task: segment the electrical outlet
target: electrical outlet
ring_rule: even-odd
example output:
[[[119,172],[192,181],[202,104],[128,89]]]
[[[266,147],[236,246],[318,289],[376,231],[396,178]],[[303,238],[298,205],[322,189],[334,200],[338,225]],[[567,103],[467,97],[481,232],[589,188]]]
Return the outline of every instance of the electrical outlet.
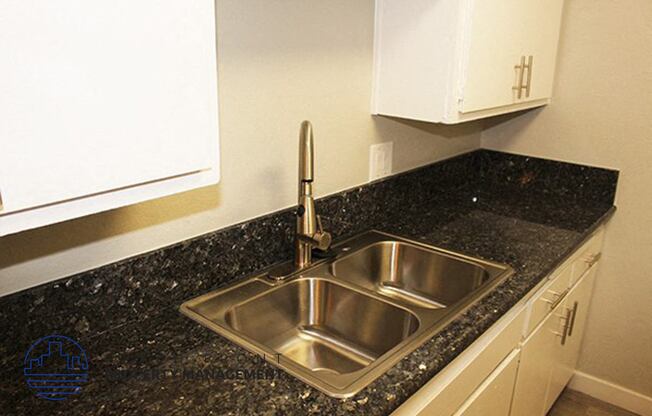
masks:
[[[370,146],[369,180],[371,181],[379,179],[383,177],[391,175],[392,171],[393,147],[393,142],[386,142],[384,143],[376,144]]]

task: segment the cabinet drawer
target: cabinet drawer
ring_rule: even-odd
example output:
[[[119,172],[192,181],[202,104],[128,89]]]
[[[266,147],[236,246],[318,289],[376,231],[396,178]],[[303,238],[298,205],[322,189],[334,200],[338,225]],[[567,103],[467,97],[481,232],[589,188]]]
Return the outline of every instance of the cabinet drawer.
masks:
[[[579,255],[573,263],[572,268],[571,286],[575,284],[588,269],[596,263],[600,259],[604,234],[604,229],[597,233],[578,251]]]
[[[556,273],[544,287],[531,301],[529,318],[525,335],[528,336],[532,331],[563,299],[567,292],[570,285],[572,270],[572,265],[568,265],[558,273]]]

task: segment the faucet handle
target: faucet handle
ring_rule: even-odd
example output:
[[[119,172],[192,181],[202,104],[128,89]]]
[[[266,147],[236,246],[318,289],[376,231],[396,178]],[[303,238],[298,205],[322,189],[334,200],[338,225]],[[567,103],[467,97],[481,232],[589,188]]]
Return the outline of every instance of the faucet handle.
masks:
[[[332,238],[330,233],[326,232],[318,232],[311,238],[314,244],[316,249],[323,251],[327,251],[330,247],[332,242]]]
[[[314,235],[312,239],[315,244],[316,248],[322,251],[325,251],[329,249],[332,242],[332,237],[330,233],[324,231],[321,216],[317,215],[316,217],[318,230]]]

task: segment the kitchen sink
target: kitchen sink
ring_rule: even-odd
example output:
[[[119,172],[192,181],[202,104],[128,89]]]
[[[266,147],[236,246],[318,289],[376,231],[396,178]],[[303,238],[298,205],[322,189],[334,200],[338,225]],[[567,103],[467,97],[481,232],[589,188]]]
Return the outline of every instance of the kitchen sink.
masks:
[[[489,291],[512,274],[510,266],[473,258],[377,231],[371,231],[356,236],[333,247],[333,256],[315,262],[310,266],[282,280],[273,279],[263,272],[232,285],[185,302],[181,307],[181,312],[246,349],[265,357],[273,364],[333,397],[348,397],[355,394],[443,328]]]

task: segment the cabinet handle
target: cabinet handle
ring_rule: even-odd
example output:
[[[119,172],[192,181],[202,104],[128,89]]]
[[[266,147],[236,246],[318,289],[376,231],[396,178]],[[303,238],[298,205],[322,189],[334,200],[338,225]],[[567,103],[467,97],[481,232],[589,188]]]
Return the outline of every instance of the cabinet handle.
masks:
[[[579,304],[576,300],[574,303],[573,309],[571,310],[572,314],[572,319],[571,317],[570,323],[568,327],[568,337],[572,336],[573,331]]]
[[[565,319],[565,323],[563,331],[562,339],[561,340],[561,345],[564,346],[566,342],[568,334],[568,330],[571,317],[572,310],[567,310],[566,316]]]
[[[558,336],[561,337],[561,345],[564,346],[566,342],[568,334],[569,324],[571,317],[572,310],[568,308],[565,316],[560,316],[561,319],[564,320],[564,326],[561,333],[557,332],[553,332]]]
[[[531,87],[533,68],[533,56],[529,56],[528,61],[528,63],[526,67],[528,72],[526,88],[525,86],[526,93],[525,95],[527,99],[528,98],[530,97]]]
[[[518,74],[518,79],[517,86],[514,86],[512,90],[517,91],[517,95],[518,99],[521,99],[523,94],[523,90],[524,72],[526,64],[525,60],[525,56],[522,56],[520,65],[515,65],[515,69],[519,71]]]
[[[586,264],[590,267],[594,266],[601,258],[602,257],[602,253],[591,254],[587,259],[584,260]]]
[[[0,211],[2,211],[4,207],[3,204],[2,196],[2,192],[0,190]]]
[[[556,308],[559,305],[566,295],[570,289],[566,289],[564,292],[560,293],[552,291],[547,291],[549,292],[555,296],[556,296],[556,300],[553,300],[542,298],[543,301],[550,304],[550,309],[552,310]]]

